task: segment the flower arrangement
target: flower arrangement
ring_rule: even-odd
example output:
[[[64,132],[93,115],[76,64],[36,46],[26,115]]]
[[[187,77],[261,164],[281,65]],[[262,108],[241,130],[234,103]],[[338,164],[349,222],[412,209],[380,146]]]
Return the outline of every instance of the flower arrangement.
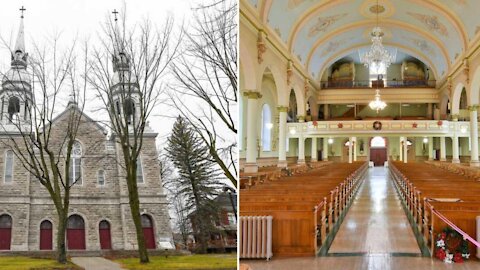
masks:
[[[343,128],[343,124],[342,123],[338,123],[337,127],[339,128]]]
[[[447,263],[463,263],[463,261],[469,259],[470,254],[467,240],[465,240],[461,234],[451,228],[447,227],[441,232],[437,235],[436,242],[435,257]]]
[[[442,126],[443,125],[443,121],[441,120],[440,119],[437,123],[438,126]]]
[[[418,124],[417,123],[413,123],[412,126],[413,128],[417,128]]]

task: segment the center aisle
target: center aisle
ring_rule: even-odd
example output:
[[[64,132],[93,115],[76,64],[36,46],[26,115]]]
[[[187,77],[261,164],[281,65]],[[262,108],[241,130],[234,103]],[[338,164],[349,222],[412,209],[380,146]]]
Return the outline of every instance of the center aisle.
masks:
[[[354,201],[338,231],[329,250],[329,254],[332,255],[338,254],[345,255],[353,254],[364,255],[374,253],[420,256],[421,253],[414,235],[390,177],[387,168],[379,167],[375,167],[370,169]]]

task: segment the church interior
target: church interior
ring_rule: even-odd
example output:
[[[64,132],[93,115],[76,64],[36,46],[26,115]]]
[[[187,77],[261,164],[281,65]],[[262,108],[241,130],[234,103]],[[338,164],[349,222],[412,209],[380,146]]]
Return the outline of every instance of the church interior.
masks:
[[[472,0],[240,0],[239,115],[240,191],[239,253],[241,268],[251,269],[447,269],[453,263],[457,269],[480,269],[480,172],[478,134],[478,115],[480,100],[480,18],[477,13],[480,3]]]

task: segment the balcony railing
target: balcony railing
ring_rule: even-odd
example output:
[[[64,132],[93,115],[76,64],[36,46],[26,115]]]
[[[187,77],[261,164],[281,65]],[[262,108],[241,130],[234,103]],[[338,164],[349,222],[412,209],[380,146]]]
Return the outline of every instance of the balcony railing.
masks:
[[[321,89],[336,88],[435,88],[436,84],[436,80],[372,80],[374,81],[366,80],[355,80],[353,81],[349,80],[345,80],[337,81],[330,80],[328,81],[321,81]]]

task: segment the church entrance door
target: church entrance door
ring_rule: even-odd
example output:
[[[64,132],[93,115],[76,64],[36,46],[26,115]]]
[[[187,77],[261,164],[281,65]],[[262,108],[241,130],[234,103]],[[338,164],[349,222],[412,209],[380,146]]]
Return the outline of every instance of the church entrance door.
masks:
[[[104,220],[100,222],[99,226],[100,246],[102,250],[107,250],[112,249],[111,240],[110,225],[108,221]]]
[[[4,214],[0,216],[0,250],[10,250],[11,242],[12,217],[8,216],[10,215]]]
[[[40,250],[52,250],[53,246],[52,239],[52,224],[49,220],[44,220],[40,225]]]
[[[67,225],[67,248],[70,250],[85,250],[86,248],[85,237],[85,227],[83,218],[78,215],[73,215],[68,218]]]
[[[156,248],[155,241],[153,226],[153,224],[152,220],[150,216],[144,214],[141,217],[142,226],[145,240],[146,248],[149,249],[154,249]]]

